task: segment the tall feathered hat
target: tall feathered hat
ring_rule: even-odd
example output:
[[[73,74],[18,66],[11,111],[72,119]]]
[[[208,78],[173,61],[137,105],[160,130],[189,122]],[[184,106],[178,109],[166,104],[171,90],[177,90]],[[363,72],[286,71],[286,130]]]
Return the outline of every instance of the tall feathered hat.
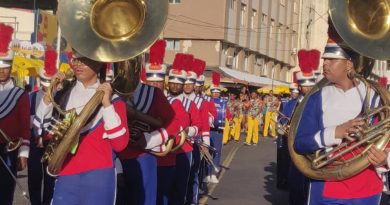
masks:
[[[212,93],[215,92],[221,92],[222,89],[220,85],[220,78],[221,78],[219,73],[215,72],[213,72],[212,75],[212,85],[210,86],[210,90]]]
[[[330,18],[328,20],[329,27],[328,28],[328,36],[329,36],[322,58],[333,59],[347,59],[352,60],[354,59],[359,55],[349,47],[343,40],[337,32]]]
[[[172,67],[169,72],[169,77],[168,82],[171,83],[175,83],[184,84],[184,83],[186,80],[186,73],[183,69],[183,65],[184,59],[185,54],[181,53],[177,53],[175,56],[174,63],[173,61]]]
[[[12,35],[14,31],[14,29],[10,26],[0,23],[0,68],[5,68],[10,67],[12,66],[13,54],[12,50],[10,48],[10,43],[12,39]]]
[[[105,80],[108,82],[111,82],[113,80],[114,74],[113,68],[114,64],[110,63],[107,63],[106,66],[106,76]]]
[[[183,68],[186,72],[186,80],[184,84],[194,84],[196,83],[197,75],[194,71],[193,69],[194,67],[194,56],[190,54],[185,54],[183,58]]]
[[[197,86],[201,86],[204,85],[205,80],[205,76],[203,74],[206,66],[206,62],[200,59],[195,58],[193,64],[193,71],[196,73],[197,77],[195,85]]]
[[[45,52],[45,56],[44,67],[40,72],[40,85],[45,87],[49,87],[52,78],[57,72],[56,64],[57,60],[57,52],[54,50],[50,49],[46,51]]]
[[[164,40],[157,40],[150,48],[149,59],[149,63],[146,64],[145,70],[148,82],[149,81],[164,81],[165,79],[166,72],[167,68],[164,64],[165,51],[166,47],[166,41]]]

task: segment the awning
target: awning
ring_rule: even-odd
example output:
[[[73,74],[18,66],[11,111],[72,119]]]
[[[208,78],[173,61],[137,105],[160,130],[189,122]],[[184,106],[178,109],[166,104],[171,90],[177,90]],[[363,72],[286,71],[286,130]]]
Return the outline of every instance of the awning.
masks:
[[[221,78],[221,82],[234,83],[248,84],[252,86],[257,86],[259,87],[277,85],[289,85],[290,83],[274,80],[270,78],[258,76],[244,72],[224,67],[219,67],[219,68],[223,73],[220,74],[225,76]]]

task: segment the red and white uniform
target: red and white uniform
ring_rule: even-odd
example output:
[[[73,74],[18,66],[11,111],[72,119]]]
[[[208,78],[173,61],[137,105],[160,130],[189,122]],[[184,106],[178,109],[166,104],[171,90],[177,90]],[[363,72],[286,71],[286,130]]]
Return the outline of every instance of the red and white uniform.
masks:
[[[179,119],[175,118],[175,113],[168,101],[161,90],[145,84],[140,83],[137,87],[134,93],[132,102],[128,101],[127,103],[134,107],[139,111],[163,122],[163,127],[149,133],[144,133],[145,138],[147,143],[146,150],[141,150],[133,149],[128,147],[124,150],[118,154],[121,160],[129,159],[133,159],[145,154],[149,150],[159,151],[163,151],[164,147],[163,146],[167,141],[169,136],[175,136],[179,133],[181,124]]]
[[[175,113],[175,121],[181,122],[180,123],[180,128],[181,130],[186,128],[190,126],[190,117],[188,113],[186,111],[180,100],[170,97],[167,98]],[[176,153],[171,153],[166,156],[157,158],[157,165],[160,166],[172,166],[176,165]],[[178,134],[176,140],[177,143],[181,138],[180,134]]]
[[[184,96],[184,94],[180,94],[180,95],[173,97],[172,98],[179,100],[182,104],[185,110],[189,116],[189,120],[190,120],[188,128],[189,132],[188,133],[188,137],[194,137],[198,135],[199,133],[200,128],[202,125],[199,111],[195,103]],[[176,151],[177,154],[182,153],[192,152],[193,148],[192,142],[190,140],[186,140],[186,141],[181,148]]]
[[[59,175],[61,176],[74,174],[78,174],[82,172],[91,171],[97,169],[112,168],[114,167],[113,156],[112,157],[113,150],[117,152],[122,150],[127,146],[129,139],[129,133],[127,125],[126,110],[126,105],[118,96],[114,95],[111,106],[104,108],[105,107],[100,107],[94,118],[87,123],[81,130],[79,145],[75,155],[68,154],[67,158]],[[96,92],[99,82],[86,88],[81,82],[77,81],[70,93],[66,103],[65,108],[67,110],[74,108],[76,109],[77,113],[80,113],[86,104]],[[36,122],[43,123],[45,119],[49,119],[52,117],[53,109],[53,104],[46,105],[42,100],[36,112]],[[39,127],[40,127],[40,124],[35,124]]]
[[[199,111],[200,115],[201,123],[200,128],[200,132],[204,143],[208,145],[210,145],[210,133],[209,114],[209,107],[207,102],[202,98],[198,96],[196,96],[194,92],[188,95],[185,95],[186,97],[194,102]]]
[[[5,84],[0,86],[0,129],[11,139],[15,139],[22,138],[23,140],[22,146],[19,149],[19,156],[24,157],[29,157],[30,131],[30,114],[29,101],[28,94],[21,88],[15,86],[12,80],[10,80]],[[5,142],[1,136],[0,139],[0,144],[4,144]]]

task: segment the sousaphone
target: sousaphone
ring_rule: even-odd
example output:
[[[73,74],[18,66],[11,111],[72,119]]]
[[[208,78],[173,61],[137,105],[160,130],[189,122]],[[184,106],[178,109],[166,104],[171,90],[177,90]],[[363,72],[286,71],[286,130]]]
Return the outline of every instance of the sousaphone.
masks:
[[[139,81],[139,75],[142,65],[142,53],[151,46],[161,33],[165,25],[168,13],[168,0],[59,0],[57,16],[63,37],[71,44],[73,48],[83,56],[101,62],[115,62],[115,68],[116,74],[112,85],[115,92],[119,94],[127,100],[131,93],[136,88]],[[58,174],[67,155],[71,149],[79,140],[80,131],[88,119],[101,102],[104,94],[102,91],[98,91],[85,106],[81,113],[77,115],[74,110],[67,111],[57,110],[68,117],[61,122],[57,122],[52,132],[54,140],[49,144],[44,157],[48,162],[48,171],[54,175]],[[51,85],[54,87],[55,81]]]
[[[318,150],[314,153],[303,155],[296,153],[294,146],[295,136],[306,104],[310,96],[329,84],[325,78],[316,84],[311,91],[298,106],[292,118],[288,138],[288,145],[290,154],[293,161],[297,168],[305,175],[312,179],[325,180],[341,180],[354,176],[371,165],[366,156],[367,151],[373,146],[381,150],[385,149],[390,140],[390,96],[388,91],[383,87],[372,81],[365,79],[370,74],[373,64],[373,59],[378,59],[383,60],[390,59],[390,35],[389,31],[390,19],[390,9],[388,0],[329,0],[330,16],[333,22],[335,28],[341,37],[350,47],[361,55],[355,63],[357,70],[357,78],[369,88],[373,90],[379,95],[382,106],[378,108],[372,108],[368,105],[364,106],[361,116],[364,118],[365,124],[362,131],[357,134],[356,141],[353,143],[344,142],[340,145],[329,150]],[[379,120],[374,123],[371,118],[375,117]],[[374,94],[367,91],[366,96],[371,96]],[[353,153],[351,158],[343,156]]]

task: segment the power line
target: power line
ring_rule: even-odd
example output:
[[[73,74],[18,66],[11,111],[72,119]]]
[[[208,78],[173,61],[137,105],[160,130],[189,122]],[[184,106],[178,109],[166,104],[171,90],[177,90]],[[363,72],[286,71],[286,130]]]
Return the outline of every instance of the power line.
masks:
[[[168,14],[171,16],[175,17],[179,16],[196,21],[203,23],[203,24],[196,23],[183,20],[180,20],[169,17],[167,18],[173,21],[184,23],[196,26],[199,26],[203,27],[220,29],[235,30],[244,30],[254,32],[259,32],[257,31],[252,31],[255,30],[259,30],[271,28],[271,26],[264,26],[251,28],[237,27],[230,27],[222,26],[205,22],[199,19],[198,19],[183,15],[178,15]],[[288,27],[294,25],[299,25],[307,22],[309,20],[283,25],[284,26]],[[316,14],[320,16],[318,17],[321,18],[328,12],[326,12],[320,15],[316,10]],[[281,27],[279,26],[275,26],[275,28]],[[209,25],[204,25],[204,24],[208,24]]]

